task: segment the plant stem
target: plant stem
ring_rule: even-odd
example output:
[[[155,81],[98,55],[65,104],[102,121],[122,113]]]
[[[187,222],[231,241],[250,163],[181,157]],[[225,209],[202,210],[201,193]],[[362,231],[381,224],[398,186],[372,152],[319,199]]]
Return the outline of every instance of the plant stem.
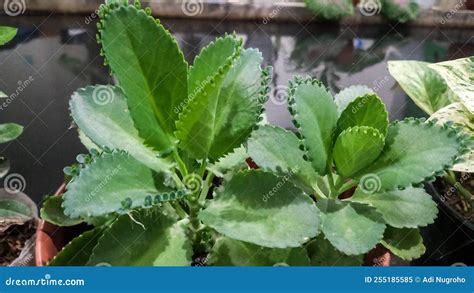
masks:
[[[468,201],[472,201],[474,199],[472,195],[468,190],[463,187],[461,183],[457,181],[455,175],[452,171],[448,171],[446,175],[443,178],[447,183],[457,189],[460,194],[464,199]]]
[[[206,198],[209,191],[210,186],[214,177],[214,175],[212,172],[208,172],[208,173],[204,182],[204,185],[201,191],[199,198],[199,203],[202,204],[203,204]]]
[[[180,156],[177,150],[175,148],[173,151],[173,156],[177,163],[178,163],[178,167],[183,178],[184,177],[188,175],[188,171],[186,165]]]
[[[180,202],[169,202],[170,206],[175,209],[178,214],[182,219],[188,217],[188,213],[183,209],[179,203]]]
[[[171,175],[176,184],[179,189],[180,187],[180,189],[184,187],[184,185],[180,178],[179,177],[176,173],[172,172],[172,175]]]

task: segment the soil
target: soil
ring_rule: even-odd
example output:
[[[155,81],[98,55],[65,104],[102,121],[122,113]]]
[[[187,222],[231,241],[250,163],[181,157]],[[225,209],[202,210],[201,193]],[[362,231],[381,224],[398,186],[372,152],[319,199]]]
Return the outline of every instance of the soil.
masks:
[[[435,182],[435,186],[440,194],[440,199],[448,205],[453,208],[465,219],[474,224],[474,210],[472,206],[472,202],[470,203],[463,198],[457,191],[455,188],[447,184],[443,180],[439,180]],[[465,188],[472,193],[474,193],[474,178],[471,174],[465,173],[459,173],[457,177],[459,183]]]
[[[29,221],[22,225],[13,225],[9,227],[6,231],[0,233],[0,266],[7,266],[17,258],[20,254],[22,250],[25,245],[25,242],[33,236],[36,230],[36,221],[32,220],[33,221]]]

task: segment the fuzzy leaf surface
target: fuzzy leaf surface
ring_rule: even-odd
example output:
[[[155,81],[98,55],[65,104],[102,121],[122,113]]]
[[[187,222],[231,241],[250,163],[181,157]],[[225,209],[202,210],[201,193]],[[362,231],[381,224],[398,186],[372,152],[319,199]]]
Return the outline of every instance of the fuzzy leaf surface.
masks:
[[[363,255],[347,255],[335,249],[333,245],[320,233],[317,238],[311,241],[306,247],[311,261],[311,265],[318,266],[358,266],[362,265],[363,261]]]

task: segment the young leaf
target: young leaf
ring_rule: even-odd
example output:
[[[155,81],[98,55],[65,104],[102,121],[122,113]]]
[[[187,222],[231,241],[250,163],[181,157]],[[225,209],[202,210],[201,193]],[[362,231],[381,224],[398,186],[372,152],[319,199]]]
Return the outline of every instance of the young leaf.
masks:
[[[417,188],[409,187],[403,190],[395,190],[371,194],[364,193],[359,188],[355,195],[347,200],[353,202],[357,202],[367,204],[376,208],[383,216],[384,221],[391,226],[398,228],[413,228],[426,226],[434,222],[438,212],[436,203],[432,199],[430,195],[425,192],[422,188]]]
[[[333,155],[337,171],[342,175],[346,177],[351,177],[359,171],[377,159],[384,147],[384,137],[378,130],[371,127],[363,126],[357,126],[348,128],[341,133],[337,139],[333,151]]]
[[[347,255],[335,249],[333,245],[326,239],[325,239],[323,235],[319,235],[316,239],[312,240],[306,247],[311,261],[311,265],[318,266],[358,266],[362,265],[363,261],[363,255]]]
[[[321,224],[321,229],[325,236],[335,248],[347,255],[357,255],[365,253],[374,247],[382,239],[385,228],[385,224],[380,213],[373,208],[364,204],[339,201],[324,199],[317,202],[317,206],[320,210]]]
[[[308,79],[300,81],[296,80],[296,85],[292,86],[290,90],[290,109],[293,115],[295,121],[295,125],[299,130],[299,132],[303,138],[303,142],[312,165],[315,170],[321,175],[326,175],[329,155],[333,141],[333,132],[336,126],[337,118],[337,108],[331,95],[323,85],[317,81]]]
[[[167,30],[156,20],[143,11],[132,5],[121,5],[117,8],[106,7],[101,11],[105,14],[101,21],[101,42],[106,59],[124,91],[132,118],[139,133],[146,143],[159,151],[165,151],[173,147],[173,141],[172,134],[175,129],[175,122],[179,116],[175,110],[187,97],[187,64],[175,40]]]
[[[41,217],[44,220],[55,225],[65,227],[70,226],[74,226],[84,221],[79,218],[71,218],[64,214],[64,209],[62,206],[63,200],[63,196],[50,196],[45,202],[44,200],[43,206],[40,211]]]
[[[0,46],[2,46],[10,41],[16,36],[17,32],[17,28],[10,27],[6,26],[0,26]]]
[[[185,223],[176,219],[169,211],[165,211],[161,208],[153,208],[151,209],[143,209],[129,214],[125,214],[120,217],[113,223],[109,229],[105,230],[97,245],[94,249],[88,265],[96,265],[102,263],[107,263],[113,266],[187,266],[191,264],[192,250],[191,242],[186,233]]]
[[[210,253],[209,264],[217,266],[309,266],[309,259],[305,249],[300,247],[294,248],[288,248],[284,249],[263,247],[248,243],[224,237],[217,240]]]
[[[195,96],[189,103],[177,122],[177,136],[180,140],[180,147],[188,152],[193,158],[202,159],[209,158],[214,161],[241,145],[250,134],[257,122],[257,118],[261,111],[262,104],[259,98],[263,80],[260,65],[263,59],[261,53],[253,49],[242,50],[240,58],[236,55],[229,59],[219,70],[218,75],[213,77]]]
[[[272,172],[279,175],[284,175],[290,172],[294,173],[301,182],[310,187],[316,180],[318,176],[313,169],[310,163],[303,159],[304,153],[300,148],[300,142],[294,134],[281,128],[268,125],[259,128],[253,132],[247,143],[248,152],[250,156],[258,166],[264,170]]]
[[[449,87],[459,98],[465,107],[469,110],[471,114],[474,113],[474,101],[473,97],[474,93],[474,56],[471,57],[432,64],[428,66],[443,77]]]
[[[382,8],[382,12],[389,20],[396,21],[402,23],[416,19],[419,13],[419,8],[418,3],[414,0],[381,0]]]
[[[90,86],[79,90],[74,93],[70,101],[70,106],[71,114],[75,122],[83,133],[96,144],[101,148],[106,147],[110,149],[119,149],[127,151],[136,159],[153,170],[160,172],[165,172],[173,166],[169,161],[157,157],[157,152],[150,148],[144,145],[143,139],[139,137],[138,132],[135,128],[122,90],[118,87],[99,85],[92,87]]]
[[[23,131],[23,127],[17,124],[13,123],[8,123],[4,124],[0,124],[0,143],[5,143],[13,140],[20,136]]]
[[[354,11],[352,1],[350,0],[330,0],[332,1],[324,0],[305,0],[306,7],[311,10],[314,14],[323,19],[332,20],[337,20],[347,16],[353,15]]]
[[[300,190],[288,182],[288,178],[282,177],[256,170],[238,172],[221,188],[217,192],[215,199],[199,214],[199,218],[207,225],[228,237],[262,246],[277,248],[297,247],[306,242],[312,237],[317,235],[320,223],[316,207],[313,201]]]
[[[336,103],[339,115],[347,108],[348,104],[355,100],[356,98],[370,94],[375,94],[374,90],[364,85],[353,85],[342,90],[337,94],[335,96],[335,103]]]
[[[450,94],[446,83],[440,75],[428,67],[429,63],[417,61],[388,61],[388,67],[389,71],[409,97],[424,111],[429,114],[431,114],[451,103]]]
[[[423,244],[423,240],[418,229],[407,229],[409,228],[399,229],[388,226],[384,235],[384,239],[380,242],[394,254],[405,260],[410,260],[415,259],[421,256],[425,253],[426,248]]]
[[[357,126],[368,126],[378,130],[381,134],[385,135],[388,127],[388,115],[385,106],[379,97],[375,94],[370,94],[358,97],[354,101],[350,102],[341,114],[337,123],[338,127],[338,133],[341,132],[350,127]]]
[[[103,230],[102,228],[97,228],[85,232],[71,241],[71,242],[64,246],[60,252],[49,262],[48,266],[82,266],[86,265],[90,258],[92,251],[97,244],[100,237],[102,236]]]
[[[366,174],[361,177],[361,185],[363,185],[364,178],[374,178],[377,186],[370,192],[375,192],[389,190],[399,187],[405,187],[426,181],[426,179],[445,170],[450,168],[463,147],[462,142],[458,142],[454,129],[445,128],[429,123],[424,123],[420,120],[414,119],[408,119],[395,123],[389,126],[385,142],[385,147],[382,153],[376,161],[358,174]]]
[[[163,179],[158,176],[151,170],[124,152],[119,151],[111,153],[104,153],[92,163],[81,170],[80,175],[68,184],[66,193],[64,195],[64,213],[71,218],[81,217],[83,218],[102,215],[118,211],[124,208],[131,208],[145,206],[147,198],[152,198],[156,195],[171,190],[162,184]],[[122,207],[125,201],[129,203],[127,207]]]

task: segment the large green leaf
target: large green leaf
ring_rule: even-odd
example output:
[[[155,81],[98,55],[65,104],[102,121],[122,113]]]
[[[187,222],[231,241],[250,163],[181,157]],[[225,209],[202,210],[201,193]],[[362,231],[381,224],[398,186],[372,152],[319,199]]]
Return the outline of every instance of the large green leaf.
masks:
[[[63,196],[51,196],[44,202],[42,207],[40,211],[42,219],[50,223],[54,224],[58,226],[74,226],[84,221],[79,218],[71,218],[64,214],[64,209],[62,206],[63,200]]]
[[[446,83],[438,73],[428,67],[429,63],[417,61],[388,61],[388,68],[390,73],[396,80],[409,97],[424,111],[429,114],[431,114],[451,103],[450,94]]]
[[[325,239],[323,235],[319,235],[316,239],[312,240],[306,247],[311,261],[311,265],[318,266],[358,266],[362,265],[363,261],[363,255],[347,255],[335,249],[333,245],[326,239]]]
[[[392,253],[406,260],[411,260],[417,258],[421,256],[425,253],[426,248],[423,244],[423,240],[418,229],[407,229],[409,228],[399,229],[388,226],[385,232],[384,238],[381,242],[385,247],[389,249]]]
[[[448,61],[429,65],[429,67],[437,72],[442,76],[451,90],[455,93],[466,108],[472,113],[474,113],[474,56],[471,57]]]
[[[390,20],[402,23],[413,20],[415,20],[419,13],[419,6],[416,0],[402,0],[404,1],[396,0],[381,0],[382,12],[384,16]]]
[[[365,253],[372,249],[382,239],[385,228],[385,224],[383,220],[382,215],[373,208],[364,204],[347,202],[343,202],[335,200],[324,199],[317,202],[317,206],[320,211],[321,223],[321,229],[325,236],[334,247],[340,251],[348,255],[357,255]]]
[[[374,192],[390,190],[396,187],[404,187],[423,182],[427,179],[434,179],[434,175],[441,175],[443,170],[450,168],[463,146],[456,136],[456,132],[452,129],[440,127],[431,123],[424,123],[420,120],[414,119],[408,119],[390,125],[387,133],[384,150],[378,159],[371,165],[358,174],[364,174],[361,178],[361,185],[364,185],[364,179],[373,181],[376,186],[369,191]]]
[[[263,247],[248,243],[224,237],[217,240],[210,253],[209,264],[217,266],[309,266],[309,259],[307,253],[303,247],[281,249],[279,248],[271,248]]]
[[[106,263],[114,266],[186,266],[191,264],[192,250],[192,245],[190,240],[186,234],[185,222],[176,220],[178,219],[168,211],[163,211],[162,208],[153,208],[151,209],[144,209],[121,216],[106,230],[93,251],[92,256],[88,264],[95,265],[102,263]]]
[[[63,205],[65,214],[72,218],[82,217],[83,218],[97,216],[119,211],[124,208],[122,202],[129,202],[127,209],[131,208],[143,206],[147,204],[147,198],[170,190],[162,184],[164,179],[126,153],[121,152],[104,153],[93,162],[82,169],[78,177],[68,184],[66,193],[64,195],[64,201]]]
[[[23,130],[23,127],[17,124],[13,123],[8,123],[4,124],[0,124],[0,143],[5,143],[13,140],[20,136]]]
[[[70,103],[71,114],[75,122],[83,133],[97,145],[102,148],[117,149],[125,150],[136,159],[152,169],[158,171],[165,171],[171,168],[172,164],[168,161],[157,157],[157,152],[145,145],[143,139],[139,137],[138,132],[134,126],[133,121],[130,115],[123,92],[119,87],[99,85],[92,87],[88,87],[80,89],[73,94]]]
[[[297,247],[306,242],[312,237],[317,235],[320,223],[315,204],[308,196],[288,182],[289,178],[285,177],[277,177],[272,174],[257,170],[238,172],[218,190],[215,198],[206,209],[199,214],[199,218],[207,225],[228,237],[262,246],[278,248]]]
[[[337,94],[335,96],[335,102],[337,106],[339,114],[346,109],[349,104],[357,98],[361,96],[364,96],[368,94],[375,94],[374,90],[364,85],[353,85],[342,90]]]
[[[425,192],[422,188],[417,188],[409,187],[403,190],[394,190],[371,194],[364,193],[359,189],[357,193],[352,197],[348,199],[353,202],[365,203],[374,207],[383,215],[385,222],[391,226],[398,228],[413,228],[425,226],[434,222],[438,212],[436,203],[432,199],[430,195]]]
[[[35,203],[27,196],[21,192],[17,193],[9,193],[4,189],[0,189],[0,219],[4,221],[10,219],[14,221],[18,220],[20,222],[29,220],[37,217],[37,209]]]
[[[17,28],[10,27],[6,26],[0,26],[0,46],[2,46],[10,41],[16,36],[17,32]]]
[[[388,125],[388,114],[382,100],[375,94],[368,94],[357,98],[348,104],[344,111],[341,114],[337,123],[338,127],[338,133],[341,132],[350,127],[357,126],[368,126],[378,130],[381,134],[385,135]]]
[[[141,137],[151,146],[160,151],[165,151],[172,147],[173,140],[172,135],[178,115],[177,110],[187,97],[187,64],[175,40],[171,35],[159,22],[142,10],[138,9],[134,5],[126,6],[121,5],[113,9],[109,7],[102,9],[104,16],[101,20],[102,28],[100,32],[102,45],[106,59],[124,91],[130,111],[132,117]]]
[[[94,248],[97,244],[103,232],[103,228],[96,228],[92,230],[84,232],[84,233],[74,239],[69,243],[65,246],[62,249],[48,264],[50,266],[83,266],[87,264],[91,256],[92,252]]]
[[[347,16],[351,16],[354,12],[353,5],[351,0],[305,0],[306,7],[312,11],[315,15],[323,19],[332,20],[337,20]]]
[[[349,127],[340,134],[336,141],[333,152],[334,161],[338,172],[343,176],[350,177],[357,173],[360,170],[376,160],[382,151],[384,146],[384,137],[378,130],[371,127],[363,126]]]
[[[333,134],[336,124],[338,115],[336,106],[332,96],[322,84],[314,80],[309,80],[296,81],[297,84],[290,89],[290,108],[297,127],[301,136],[311,163],[314,168],[320,175],[324,175],[327,171],[328,161],[333,140]]]
[[[318,176],[309,162],[304,159],[304,153],[300,148],[300,142],[294,134],[281,128],[267,125],[261,127],[253,132],[247,143],[248,153],[257,165],[264,170],[272,172],[282,176],[291,172],[296,175],[297,179],[311,187],[315,183]]]
[[[180,141],[180,147],[185,150],[194,158],[216,160],[239,146],[247,139],[256,123],[262,108],[260,93],[264,80],[260,66],[263,59],[261,53],[253,49],[242,50],[239,58],[235,55],[227,60],[210,82],[206,83],[188,104],[177,123],[178,130],[176,134]]]

